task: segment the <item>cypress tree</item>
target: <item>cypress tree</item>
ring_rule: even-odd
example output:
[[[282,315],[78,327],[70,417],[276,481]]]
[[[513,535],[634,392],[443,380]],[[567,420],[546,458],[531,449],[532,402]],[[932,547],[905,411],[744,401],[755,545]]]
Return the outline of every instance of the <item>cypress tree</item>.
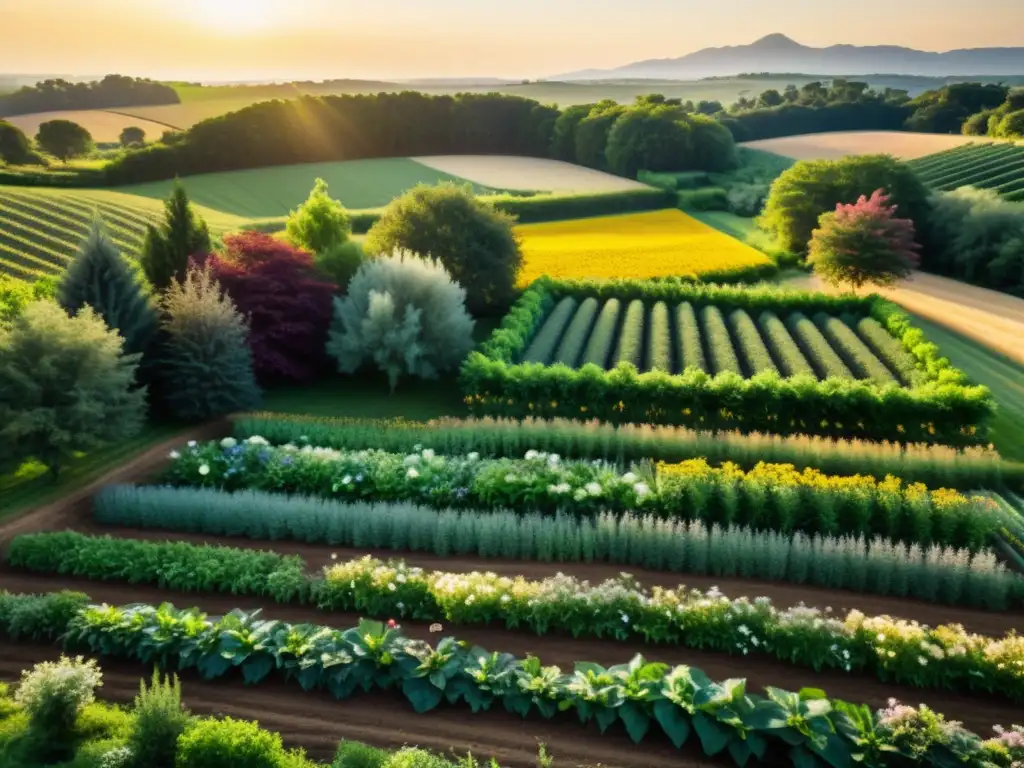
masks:
[[[247,343],[247,326],[230,298],[224,294],[209,269],[191,269],[182,282],[174,281],[165,293],[162,304],[165,316],[162,328],[164,339],[160,357],[160,398],[170,416],[189,421],[201,421],[237,411],[251,410],[259,404],[261,394],[254,377],[252,353]]]
[[[95,220],[91,231],[63,275],[57,289],[57,302],[71,315],[75,315],[86,305],[92,307],[110,329],[118,331],[124,340],[124,354],[144,353],[155,334],[157,327],[157,316],[146,290],[134,268],[121,254],[103,230],[100,221]]]
[[[176,180],[171,195],[165,202],[165,220],[161,227],[148,226],[141,259],[146,276],[157,291],[164,292],[174,279],[182,280],[187,272],[190,259],[194,256],[208,254],[212,248],[207,224],[192,210],[185,188]]]

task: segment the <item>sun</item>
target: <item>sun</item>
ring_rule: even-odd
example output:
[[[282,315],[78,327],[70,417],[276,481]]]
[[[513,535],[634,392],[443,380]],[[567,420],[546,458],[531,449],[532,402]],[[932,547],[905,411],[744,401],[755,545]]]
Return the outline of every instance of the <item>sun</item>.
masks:
[[[228,34],[244,34],[264,30],[273,26],[280,20],[285,3],[281,0],[194,0],[184,6],[191,20],[204,27]]]

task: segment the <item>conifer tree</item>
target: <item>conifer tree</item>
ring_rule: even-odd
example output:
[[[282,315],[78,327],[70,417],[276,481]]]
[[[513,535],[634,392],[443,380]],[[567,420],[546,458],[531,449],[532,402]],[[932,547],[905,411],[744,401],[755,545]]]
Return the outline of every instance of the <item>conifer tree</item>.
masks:
[[[100,221],[95,220],[89,235],[64,273],[58,286],[57,301],[71,316],[87,305],[101,316],[108,328],[116,330],[124,340],[125,354],[144,353],[155,334],[157,327],[157,316],[147,291],[135,269],[121,254],[103,230]]]
[[[184,281],[173,281],[161,301],[165,318],[162,325],[164,339],[160,357],[160,399],[170,416],[189,421],[200,421],[238,411],[251,410],[259,404],[261,394],[254,377],[252,353],[247,343],[248,330],[245,321],[208,268],[188,270]]]
[[[208,254],[211,249],[211,242],[207,225],[192,209],[186,192],[180,181],[176,181],[170,197],[165,201],[165,221],[159,228],[149,225],[140,259],[146,276],[156,291],[164,292],[174,279],[184,279],[191,257]]]

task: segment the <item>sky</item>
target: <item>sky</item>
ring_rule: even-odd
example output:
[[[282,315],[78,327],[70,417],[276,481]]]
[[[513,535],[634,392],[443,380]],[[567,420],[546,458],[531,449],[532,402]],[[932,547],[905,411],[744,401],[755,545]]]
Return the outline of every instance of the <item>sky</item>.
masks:
[[[200,80],[464,77],[538,78],[577,69],[614,67],[642,59],[680,56],[703,47],[744,44],[778,31],[806,45],[823,46],[840,43],[901,45],[927,50],[1024,45],[1024,0],[811,0],[462,0],[0,0],[0,74],[42,74],[99,75],[113,72],[164,79]]]

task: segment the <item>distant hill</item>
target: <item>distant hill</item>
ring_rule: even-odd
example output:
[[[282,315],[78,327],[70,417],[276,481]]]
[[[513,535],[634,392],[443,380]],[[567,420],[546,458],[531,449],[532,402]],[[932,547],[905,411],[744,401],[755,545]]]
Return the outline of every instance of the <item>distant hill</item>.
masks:
[[[646,60],[607,70],[590,69],[553,76],[553,80],[583,80],[632,78],[693,79],[745,73],[808,72],[832,76],[862,73],[886,73],[940,77],[952,75],[970,75],[981,76],[1008,75],[1024,71],[1024,47],[963,49],[937,53],[896,46],[866,46],[838,45],[822,48],[805,46],[782,34],[768,35],[748,45],[706,48],[678,58]]]

